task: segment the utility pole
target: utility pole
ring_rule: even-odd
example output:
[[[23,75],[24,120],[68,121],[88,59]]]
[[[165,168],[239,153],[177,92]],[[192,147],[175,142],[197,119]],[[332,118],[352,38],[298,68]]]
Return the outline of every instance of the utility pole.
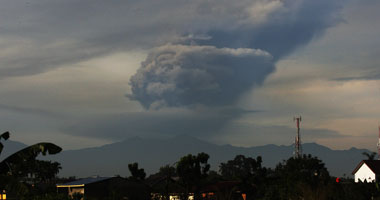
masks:
[[[297,117],[294,117],[294,121],[296,121],[297,131],[297,135],[295,139],[295,145],[294,158],[300,158],[302,155],[301,139],[300,134],[300,123],[302,120],[301,116]]]

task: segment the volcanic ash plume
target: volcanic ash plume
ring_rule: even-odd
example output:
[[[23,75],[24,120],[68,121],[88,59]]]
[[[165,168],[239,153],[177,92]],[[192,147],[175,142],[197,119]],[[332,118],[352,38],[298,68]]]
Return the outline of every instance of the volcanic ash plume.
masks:
[[[274,65],[271,54],[261,50],[242,48],[235,49],[227,48],[218,48],[211,46],[166,45],[155,49],[150,53],[135,75],[131,77],[130,82],[133,94],[128,97],[134,100],[138,100],[145,108],[151,108],[156,109],[164,106],[171,107],[176,107],[196,105],[205,105],[210,106],[231,104],[242,94],[256,84],[261,84],[267,75],[271,73],[274,69]]]

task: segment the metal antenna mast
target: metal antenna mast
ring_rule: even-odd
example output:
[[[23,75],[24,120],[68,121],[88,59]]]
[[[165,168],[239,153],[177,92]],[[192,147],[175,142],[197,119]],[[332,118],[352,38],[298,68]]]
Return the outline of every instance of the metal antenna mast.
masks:
[[[294,121],[296,121],[297,129],[297,135],[295,139],[295,146],[294,157],[296,158],[300,158],[302,155],[301,138],[300,137],[300,123],[302,120],[301,116],[297,117],[294,117]]]
[[[380,125],[379,128],[379,137],[377,145],[378,153],[378,160],[380,160]]]

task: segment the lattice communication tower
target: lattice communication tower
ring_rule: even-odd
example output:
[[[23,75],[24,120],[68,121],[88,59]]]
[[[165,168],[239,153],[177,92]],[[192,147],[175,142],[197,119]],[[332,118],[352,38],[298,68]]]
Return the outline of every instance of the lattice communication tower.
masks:
[[[294,157],[296,158],[300,158],[302,155],[301,136],[300,138],[300,124],[302,120],[301,116],[297,117],[294,117],[294,121],[296,122],[297,130],[297,134],[295,140],[295,144]]]

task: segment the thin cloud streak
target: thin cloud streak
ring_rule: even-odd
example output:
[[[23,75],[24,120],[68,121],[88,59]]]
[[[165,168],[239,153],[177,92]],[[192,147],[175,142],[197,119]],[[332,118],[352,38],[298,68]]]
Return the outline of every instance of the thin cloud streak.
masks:
[[[56,113],[46,110],[33,108],[23,107],[8,105],[0,104],[0,110],[5,110],[10,112],[21,113],[19,114],[33,115],[31,116],[36,115],[42,117],[52,118],[59,119],[65,119],[66,117],[66,116],[62,114]]]

